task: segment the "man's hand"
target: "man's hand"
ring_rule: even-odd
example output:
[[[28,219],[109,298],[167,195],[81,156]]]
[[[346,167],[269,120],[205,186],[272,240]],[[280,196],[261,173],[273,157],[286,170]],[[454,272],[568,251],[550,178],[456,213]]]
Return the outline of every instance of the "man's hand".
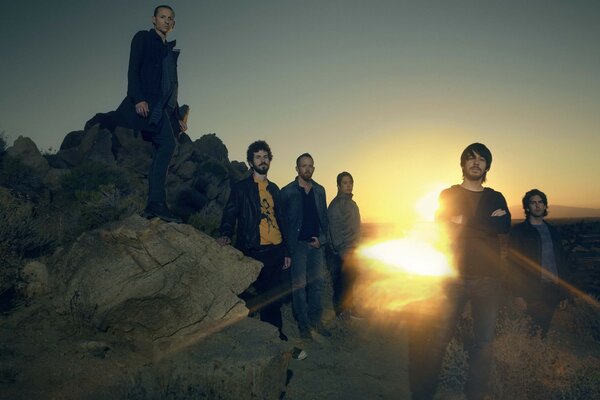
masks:
[[[217,239],[217,243],[222,246],[228,245],[231,244],[231,240],[230,238],[226,236],[222,236]]]
[[[188,128],[186,122],[182,120],[179,120],[179,124],[181,132],[186,132]]]
[[[494,217],[498,217],[506,215],[508,213],[504,210],[502,209],[498,209],[493,212],[492,212],[491,216]]]
[[[282,268],[282,270],[285,270],[291,267],[291,258],[289,257],[284,257],[284,264]]]
[[[145,118],[148,117],[149,111],[149,106],[147,102],[145,101],[141,101],[135,105],[135,109],[137,114]]]
[[[319,239],[316,237],[312,237],[312,240],[308,243],[309,245],[310,246],[314,248],[319,249],[321,245]]]
[[[458,215],[450,218],[450,220],[451,222],[459,225],[462,224],[463,219],[463,215]]]

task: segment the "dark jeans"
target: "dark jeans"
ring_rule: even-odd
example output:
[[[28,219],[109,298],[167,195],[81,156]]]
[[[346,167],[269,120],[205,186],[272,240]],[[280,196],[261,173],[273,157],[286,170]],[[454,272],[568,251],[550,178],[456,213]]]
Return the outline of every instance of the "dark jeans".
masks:
[[[526,298],[527,308],[526,313],[531,318],[532,324],[531,334],[535,334],[537,330],[540,330],[541,336],[546,337],[554,313],[560,302],[559,295],[559,288],[555,283],[549,282],[540,282],[540,285],[530,292],[533,296],[527,299]]]
[[[152,143],[155,148],[155,153],[148,175],[148,203],[153,202],[157,203],[166,202],[166,188],[165,190],[167,172],[176,144],[173,130],[168,112],[163,110],[163,116],[160,122],[160,126],[157,133],[152,134],[151,139]]]
[[[268,245],[261,246],[260,250],[251,252],[247,255],[263,263],[263,267],[257,279],[253,285],[256,290],[256,296],[247,299],[247,306],[251,313],[259,311],[261,321],[267,322],[277,327],[280,333],[282,333],[282,322],[281,307],[283,298],[291,291],[289,281],[284,281],[283,276],[283,270],[285,253],[283,245]]]
[[[292,256],[291,275],[292,273],[292,301],[294,310],[300,330],[307,330],[310,326],[321,322],[322,310],[321,296],[323,284],[323,247],[317,249],[309,246],[307,242],[298,242]]]
[[[333,304],[336,314],[349,311],[353,306],[353,287],[356,280],[356,272],[353,267],[349,258],[343,259],[341,255],[328,248],[327,251],[327,264],[332,277],[333,295]]]
[[[467,302],[471,302],[474,338],[469,350],[469,370],[465,393],[468,399],[480,399],[489,393],[489,378],[492,360],[492,345],[499,303],[500,286],[498,279],[485,277],[458,278],[446,286],[446,297],[440,311],[422,318],[417,309],[412,319],[409,335],[409,371],[410,383],[413,399],[432,399],[436,392],[443,359],[449,342],[454,334],[457,322]]]

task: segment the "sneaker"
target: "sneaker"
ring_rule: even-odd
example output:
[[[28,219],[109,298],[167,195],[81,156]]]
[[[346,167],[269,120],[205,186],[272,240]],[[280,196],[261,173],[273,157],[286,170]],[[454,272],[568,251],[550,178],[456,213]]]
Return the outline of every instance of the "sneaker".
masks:
[[[313,339],[310,329],[302,329],[301,327],[300,332],[300,338],[307,341],[312,341]]]
[[[292,358],[298,360],[304,360],[307,356],[308,355],[306,351],[295,346],[292,352]]]
[[[312,330],[313,330],[320,335],[326,337],[331,337],[332,335],[330,331],[324,327],[322,323],[320,322],[317,323],[312,325]]]
[[[148,219],[159,218],[164,221],[169,222],[182,223],[182,220],[178,217],[172,214],[167,205],[163,202],[155,203],[157,202],[149,202],[146,207],[142,215],[144,217]]]

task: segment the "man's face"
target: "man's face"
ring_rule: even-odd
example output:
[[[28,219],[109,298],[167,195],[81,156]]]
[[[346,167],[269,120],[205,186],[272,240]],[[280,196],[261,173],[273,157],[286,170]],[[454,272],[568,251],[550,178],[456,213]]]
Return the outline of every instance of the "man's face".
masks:
[[[340,185],[338,185],[338,190],[343,193],[348,194],[352,194],[353,188],[353,183],[352,179],[348,176],[347,175],[342,177]]]
[[[298,164],[296,168],[299,177],[301,177],[304,181],[308,181],[311,179],[314,172],[314,162],[312,158],[304,156],[300,159]]]
[[[544,203],[540,195],[533,195],[529,200],[528,206],[528,210],[530,215],[536,217],[543,217],[545,214],[547,207]]]
[[[166,8],[159,8],[158,12],[157,12],[156,16],[153,16],[152,21],[156,29],[164,35],[168,34],[174,28],[175,24],[174,13],[170,9]]]
[[[481,180],[487,170],[487,164],[486,160],[482,156],[475,152],[474,154],[469,156],[466,160],[463,167],[463,175],[465,179],[473,181]]]
[[[251,165],[254,171],[262,175],[266,175],[269,169],[270,165],[270,159],[267,151],[263,150],[259,150],[253,154],[253,159]]]

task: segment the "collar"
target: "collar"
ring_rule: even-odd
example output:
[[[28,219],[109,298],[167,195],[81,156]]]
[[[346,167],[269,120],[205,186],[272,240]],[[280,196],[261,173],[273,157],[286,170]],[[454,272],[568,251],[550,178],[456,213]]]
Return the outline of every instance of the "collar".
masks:
[[[153,38],[163,43],[162,39],[159,34],[158,34],[154,28],[149,29],[149,31],[153,34]],[[171,50],[175,47],[176,43],[176,40],[172,40],[174,41],[168,41],[165,43],[167,46],[169,50]]]

